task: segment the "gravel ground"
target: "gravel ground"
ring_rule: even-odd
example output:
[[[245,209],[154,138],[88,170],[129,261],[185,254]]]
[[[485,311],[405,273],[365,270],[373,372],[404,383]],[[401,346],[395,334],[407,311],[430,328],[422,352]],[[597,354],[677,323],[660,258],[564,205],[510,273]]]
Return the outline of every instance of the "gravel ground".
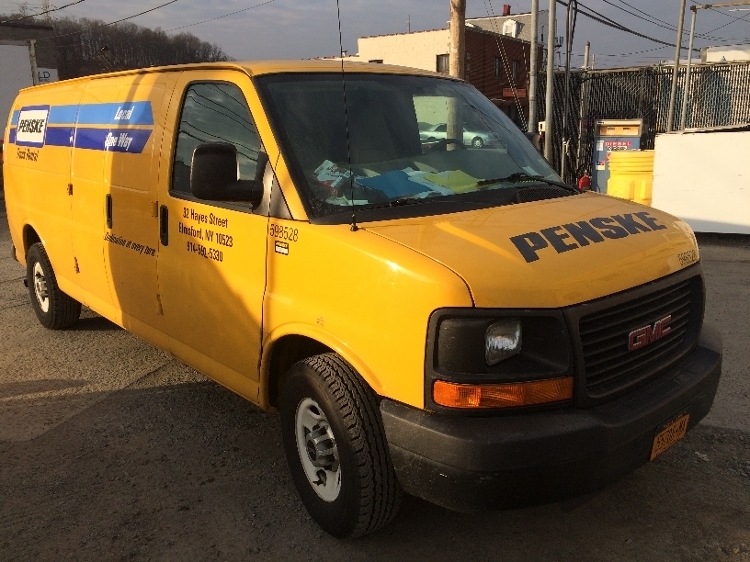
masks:
[[[9,258],[10,242],[4,216],[0,213],[0,561],[198,560],[414,560],[655,561],[750,561],[750,355],[747,322],[750,312],[750,241],[723,245],[714,241],[701,249],[708,287],[707,320],[721,327],[725,349],[724,374],[712,413],[683,440],[655,460],[602,492],[568,502],[519,510],[465,515],[408,497],[395,521],[379,533],[355,541],[339,541],[323,533],[308,517],[297,496],[286,467],[277,416],[266,414],[156,349],[87,310],[74,329],[55,333],[38,325],[22,283],[23,269]]]

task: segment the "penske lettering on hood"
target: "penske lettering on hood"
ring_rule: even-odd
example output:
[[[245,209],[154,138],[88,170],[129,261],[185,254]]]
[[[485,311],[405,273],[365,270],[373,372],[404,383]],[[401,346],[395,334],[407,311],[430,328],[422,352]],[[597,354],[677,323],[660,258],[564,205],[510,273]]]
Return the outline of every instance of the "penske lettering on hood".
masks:
[[[412,249],[444,265],[465,281],[476,306],[504,308],[556,308],[581,303],[644,284],[680,270],[699,260],[694,235],[684,222],[668,214],[623,200],[596,194],[584,195],[442,215],[367,224],[368,230]]]
[[[638,212],[608,217],[598,217],[585,221],[580,221],[547,228],[511,237],[510,239],[527,262],[533,262],[539,259],[539,252],[551,246],[558,254],[587,246],[591,243],[601,243],[608,239],[618,239],[645,232],[660,230],[666,230],[666,226],[658,223],[658,220],[647,212]]]

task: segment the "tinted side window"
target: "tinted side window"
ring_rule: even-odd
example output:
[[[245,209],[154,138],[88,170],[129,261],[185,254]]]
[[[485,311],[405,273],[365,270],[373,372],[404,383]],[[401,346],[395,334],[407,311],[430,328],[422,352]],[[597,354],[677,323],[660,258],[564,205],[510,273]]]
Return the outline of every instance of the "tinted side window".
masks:
[[[189,181],[193,150],[200,144],[210,142],[229,142],[237,148],[239,163],[240,179],[251,179],[255,178],[258,151],[260,147],[260,141],[257,130],[241,90],[233,84],[221,83],[192,84],[188,89],[184,101],[179,125],[172,179],[172,191],[183,193],[190,193]]]

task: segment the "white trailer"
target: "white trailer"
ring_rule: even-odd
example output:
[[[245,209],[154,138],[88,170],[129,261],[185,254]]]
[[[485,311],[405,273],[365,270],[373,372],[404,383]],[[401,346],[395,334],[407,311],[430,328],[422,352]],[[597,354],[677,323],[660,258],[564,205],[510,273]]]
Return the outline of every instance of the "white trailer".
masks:
[[[2,41],[0,45],[0,74],[1,78],[0,85],[0,118],[3,128],[9,115],[10,108],[20,89],[33,85],[37,82],[33,59],[33,44],[28,41]]]
[[[661,134],[656,136],[655,151],[652,206],[670,213],[684,220],[695,232],[750,234],[750,125],[717,129],[690,130]]]

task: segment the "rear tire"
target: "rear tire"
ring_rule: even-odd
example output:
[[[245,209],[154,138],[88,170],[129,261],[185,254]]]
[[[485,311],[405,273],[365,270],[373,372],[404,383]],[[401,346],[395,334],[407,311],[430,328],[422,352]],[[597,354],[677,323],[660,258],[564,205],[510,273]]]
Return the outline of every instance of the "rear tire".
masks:
[[[338,538],[351,538],[371,533],[389,523],[398,512],[403,494],[394,473],[375,395],[349,364],[336,354],[331,353],[307,358],[291,367],[283,388],[281,400],[281,418],[283,442],[292,477],[303,503],[312,517],[325,531]]]
[[[43,245],[39,243],[35,243],[30,247],[26,257],[27,267],[27,282],[31,303],[39,321],[46,328],[56,330],[66,328],[73,325],[79,318],[81,310],[81,304],[60,290],[53,269]]]
[[[472,141],[472,147],[476,149],[480,149],[482,148],[484,143],[481,137],[475,137]]]

